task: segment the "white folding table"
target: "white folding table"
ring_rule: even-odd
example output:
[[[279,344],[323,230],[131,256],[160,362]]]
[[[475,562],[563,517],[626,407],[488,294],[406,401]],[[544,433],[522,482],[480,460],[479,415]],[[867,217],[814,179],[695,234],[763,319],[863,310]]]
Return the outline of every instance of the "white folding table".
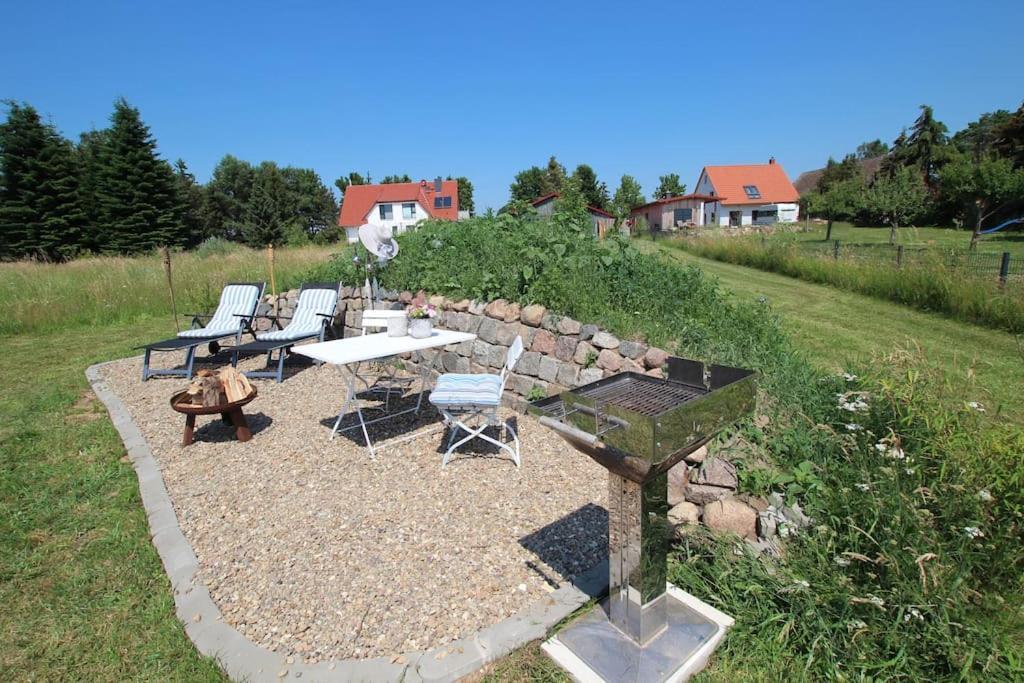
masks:
[[[419,339],[410,336],[390,337],[385,332],[293,347],[293,352],[346,370],[348,375],[346,398],[332,430],[332,437],[340,431],[354,429],[357,424],[339,430],[340,425],[350,406],[354,405],[366,444],[371,456],[375,458],[375,450],[368,433],[367,425],[420,410],[429,375],[438,355],[429,363],[422,365],[420,390],[415,407],[392,413],[367,421],[356,398],[357,366],[362,362],[381,359],[411,352],[447,346],[475,339],[476,335],[471,333],[434,329],[430,337]],[[405,438],[414,438],[415,434]]]

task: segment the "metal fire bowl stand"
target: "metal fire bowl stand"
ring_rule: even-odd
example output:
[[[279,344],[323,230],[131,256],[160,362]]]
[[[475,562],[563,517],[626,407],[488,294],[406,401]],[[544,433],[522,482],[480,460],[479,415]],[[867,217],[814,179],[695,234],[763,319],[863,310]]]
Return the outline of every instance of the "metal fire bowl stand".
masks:
[[[630,681],[681,681],[701,668],[732,619],[667,582],[667,552],[672,529],[668,521],[667,475],[670,468],[714,437],[719,431],[754,409],[756,376],[754,372],[671,357],[668,380],[632,373],[621,373],[531,404],[530,411],[571,445],[609,469],[609,596],[605,610],[593,610],[545,644],[545,650],[579,680]]]

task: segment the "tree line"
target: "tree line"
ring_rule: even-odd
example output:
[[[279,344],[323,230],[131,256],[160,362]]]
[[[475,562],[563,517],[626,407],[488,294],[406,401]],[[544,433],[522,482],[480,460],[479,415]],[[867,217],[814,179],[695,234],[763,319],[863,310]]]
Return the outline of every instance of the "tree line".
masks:
[[[159,155],[155,138],[138,111],[122,98],[115,101],[108,128],[84,132],[76,143],[67,139],[30,104],[7,101],[7,119],[0,124],[0,260],[33,259],[61,261],[86,253],[125,254],[144,252],[161,246],[191,248],[210,238],[220,238],[255,246],[335,241],[342,234],[337,225],[339,202],[314,170],[280,165],[268,160],[255,165],[227,154],[219,161],[206,184],[199,183],[181,158],[170,164]],[[467,178],[458,178],[460,209],[473,210],[472,185]],[[370,176],[353,173],[334,182],[343,196],[347,184],[371,182]],[[389,175],[382,182],[411,182],[408,175]]]
[[[865,225],[890,225],[890,239],[894,242],[898,226],[917,223],[956,224],[972,229],[971,248],[975,246],[982,229],[1006,218],[1024,215],[1024,107],[1023,103],[1016,112],[1001,110],[984,114],[950,136],[946,124],[938,120],[930,106],[922,105],[918,116],[909,130],[903,130],[890,146],[880,140],[865,143],[838,162],[830,158],[814,190],[802,197],[803,210],[808,214],[829,220],[846,220]],[[876,170],[865,171],[867,160],[879,160]]]
[[[517,173],[510,187],[510,201],[502,210],[516,215],[528,211],[532,200],[553,194],[566,195],[561,198],[563,204],[575,204],[578,195],[583,207],[591,206],[613,213],[620,220],[628,215],[632,208],[647,203],[640,184],[632,175],[625,174],[621,176],[618,188],[610,196],[607,184],[599,179],[592,167],[587,164],[579,164],[571,174],[555,157],[551,155],[545,167],[532,166]],[[679,174],[669,173],[659,177],[659,184],[652,197],[658,199],[686,194],[686,185],[680,182]]]

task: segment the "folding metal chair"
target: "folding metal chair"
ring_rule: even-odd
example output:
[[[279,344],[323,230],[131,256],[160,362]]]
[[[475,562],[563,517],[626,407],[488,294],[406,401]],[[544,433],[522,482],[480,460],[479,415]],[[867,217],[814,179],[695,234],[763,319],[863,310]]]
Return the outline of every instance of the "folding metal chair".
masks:
[[[480,438],[509,453],[518,468],[520,464],[520,448],[518,436],[510,423],[500,421],[498,413],[504,388],[507,380],[523,352],[523,341],[517,336],[508,352],[500,375],[447,373],[440,376],[429,398],[430,402],[438,408],[451,432],[442,462],[442,469],[446,466],[455,449],[475,438]],[[503,425],[512,438],[514,448],[506,443],[488,436],[485,431],[489,426]],[[463,430],[467,435],[456,441],[456,437]],[[480,420],[475,427],[467,423],[475,419]]]

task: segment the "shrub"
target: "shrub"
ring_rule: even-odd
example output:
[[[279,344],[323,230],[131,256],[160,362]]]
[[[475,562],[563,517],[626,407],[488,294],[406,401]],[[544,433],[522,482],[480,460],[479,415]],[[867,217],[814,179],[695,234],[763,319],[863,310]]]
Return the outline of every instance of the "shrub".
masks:
[[[785,556],[778,561],[756,556],[745,546],[695,533],[673,552],[669,570],[672,581],[737,618],[737,625],[711,675],[731,680],[975,678],[1008,679],[1022,672],[1018,651],[1024,550],[1019,542],[1024,511],[1024,438],[1019,429],[987,422],[965,382],[953,387],[912,353],[880,359],[862,379],[822,375],[793,350],[768,306],[733,301],[697,268],[638,252],[624,240],[594,241],[588,227],[556,215],[551,221],[522,220],[509,216],[427,225],[400,238],[400,256],[380,273],[381,282],[390,289],[426,290],[451,297],[506,298],[523,304],[541,303],[556,313],[603,325],[621,336],[639,335],[681,355],[759,369],[762,375],[759,411],[769,419],[739,423],[722,439],[741,440],[766,458],[739,463],[743,490],[762,495],[775,490],[800,503],[814,521],[811,528],[787,542]],[[360,277],[348,253],[320,268],[312,277],[353,281]]]
[[[196,248],[194,254],[200,258],[208,258],[214,256],[223,256],[247,248],[240,244],[220,237],[209,237],[202,241]]]

